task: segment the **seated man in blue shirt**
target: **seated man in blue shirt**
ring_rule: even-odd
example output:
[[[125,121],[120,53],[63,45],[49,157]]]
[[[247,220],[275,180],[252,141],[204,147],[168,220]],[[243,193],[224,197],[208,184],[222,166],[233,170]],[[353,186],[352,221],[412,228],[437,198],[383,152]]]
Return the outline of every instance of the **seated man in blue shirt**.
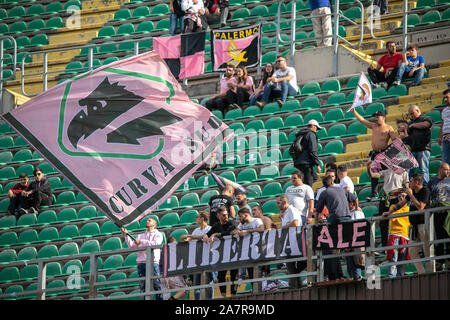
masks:
[[[402,78],[409,78],[414,77],[413,87],[419,85],[424,76],[425,68],[425,61],[423,57],[418,55],[418,45],[413,44],[408,46],[407,50],[404,56],[404,61],[400,66],[395,79],[392,85],[400,85]]]

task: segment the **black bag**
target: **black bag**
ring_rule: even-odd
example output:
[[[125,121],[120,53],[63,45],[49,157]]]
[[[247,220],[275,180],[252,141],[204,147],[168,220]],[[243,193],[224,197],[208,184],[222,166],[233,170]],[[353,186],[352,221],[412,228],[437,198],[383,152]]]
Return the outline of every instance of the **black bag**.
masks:
[[[298,134],[295,139],[295,140],[292,144],[289,149],[289,153],[293,159],[296,159],[300,154],[303,150],[302,145],[302,141],[304,134]]]

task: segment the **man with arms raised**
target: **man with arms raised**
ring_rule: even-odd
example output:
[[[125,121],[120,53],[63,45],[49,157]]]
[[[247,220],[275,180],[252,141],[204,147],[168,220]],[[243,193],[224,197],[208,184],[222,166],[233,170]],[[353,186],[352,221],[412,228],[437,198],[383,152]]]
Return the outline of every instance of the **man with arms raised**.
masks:
[[[370,160],[374,160],[377,155],[385,150],[389,145],[389,140],[393,141],[396,138],[394,130],[391,126],[386,124],[386,114],[382,111],[378,111],[373,115],[376,121],[372,122],[365,119],[357,113],[356,109],[352,109],[352,113],[355,115],[356,119],[369,129],[373,130],[372,131],[372,150],[369,154]],[[371,197],[367,199],[371,201],[378,199],[377,192],[378,178],[371,178]]]

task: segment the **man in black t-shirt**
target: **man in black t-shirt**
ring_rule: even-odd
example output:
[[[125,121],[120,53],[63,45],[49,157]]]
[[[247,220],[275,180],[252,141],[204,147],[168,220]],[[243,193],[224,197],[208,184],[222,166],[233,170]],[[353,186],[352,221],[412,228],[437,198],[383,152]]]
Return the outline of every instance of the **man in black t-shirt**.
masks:
[[[419,165],[420,172],[423,177],[424,186],[427,186],[430,179],[429,174],[429,166],[431,146],[430,142],[431,140],[431,130],[433,123],[431,118],[423,115],[417,105],[411,105],[408,110],[408,113],[411,120],[408,124],[408,139],[404,142],[411,147],[411,151]],[[410,178],[413,174],[414,168],[410,172]]]
[[[225,206],[221,206],[217,208],[217,216],[218,222],[212,225],[210,230],[203,237],[203,241],[207,243],[212,243],[215,238],[224,237],[222,236],[230,235],[232,231],[236,229],[238,223],[232,219],[229,219],[227,208]],[[218,272],[218,282],[225,282],[226,274],[228,270],[223,270]],[[232,281],[236,280],[238,269],[235,269],[230,271],[231,282]],[[226,286],[220,286],[219,288],[222,295],[224,298],[226,295]],[[237,289],[237,285],[231,285],[231,293],[232,295],[236,294]]]
[[[410,201],[410,212],[423,210],[429,208],[430,198],[430,193],[429,189],[423,186],[423,177],[419,174],[414,174],[410,181],[410,188],[406,188],[407,197],[406,201]],[[425,231],[424,218],[424,214],[417,214],[409,217],[412,228],[411,242],[423,242],[427,235]],[[420,259],[419,252],[421,248],[419,245],[415,247],[410,247],[409,252],[412,259]],[[422,246],[426,257],[434,256],[434,251],[432,245],[429,249],[424,246]],[[419,274],[421,274],[425,272],[422,262],[416,262],[414,264]],[[434,272],[434,261],[430,263]]]
[[[209,224],[212,226],[219,221],[216,215],[217,209],[221,206],[225,206],[233,219],[236,215],[233,205],[233,200],[232,198],[234,193],[234,189],[231,185],[227,185],[220,195],[216,195],[211,197],[209,203]]]

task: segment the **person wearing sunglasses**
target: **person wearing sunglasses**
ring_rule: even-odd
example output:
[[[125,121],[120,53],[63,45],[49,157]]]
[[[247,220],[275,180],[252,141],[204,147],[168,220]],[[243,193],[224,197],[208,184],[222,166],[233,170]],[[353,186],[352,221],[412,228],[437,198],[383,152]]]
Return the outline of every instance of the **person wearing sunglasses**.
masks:
[[[38,214],[39,208],[43,205],[52,205],[53,200],[50,182],[44,177],[44,173],[40,168],[36,168],[33,172],[34,178],[35,176],[35,181],[31,182],[27,188],[21,193],[21,208],[19,211],[21,215],[28,213]]]
[[[21,207],[20,201],[21,197],[21,193],[28,187],[28,178],[27,174],[23,173],[22,172],[19,176],[19,183],[18,183],[10,189],[8,191],[8,196],[10,200],[10,204],[8,208],[8,212],[9,214],[13,214],[17,217],[19,214],[19,210]]]
[[[292,67],[288,67],[286,58],[280,55],[276,60],[276,64],[275,66],[277,69],[270,78],[268,78],[263,90],[263,95],[261,101],[256,102],[256,105],[262,108],[268,103],[271,97],[275,98],[280,107],[286,102],[288,96],[294,96],[298,94],[298,87],[297,83],[296,70]]]

